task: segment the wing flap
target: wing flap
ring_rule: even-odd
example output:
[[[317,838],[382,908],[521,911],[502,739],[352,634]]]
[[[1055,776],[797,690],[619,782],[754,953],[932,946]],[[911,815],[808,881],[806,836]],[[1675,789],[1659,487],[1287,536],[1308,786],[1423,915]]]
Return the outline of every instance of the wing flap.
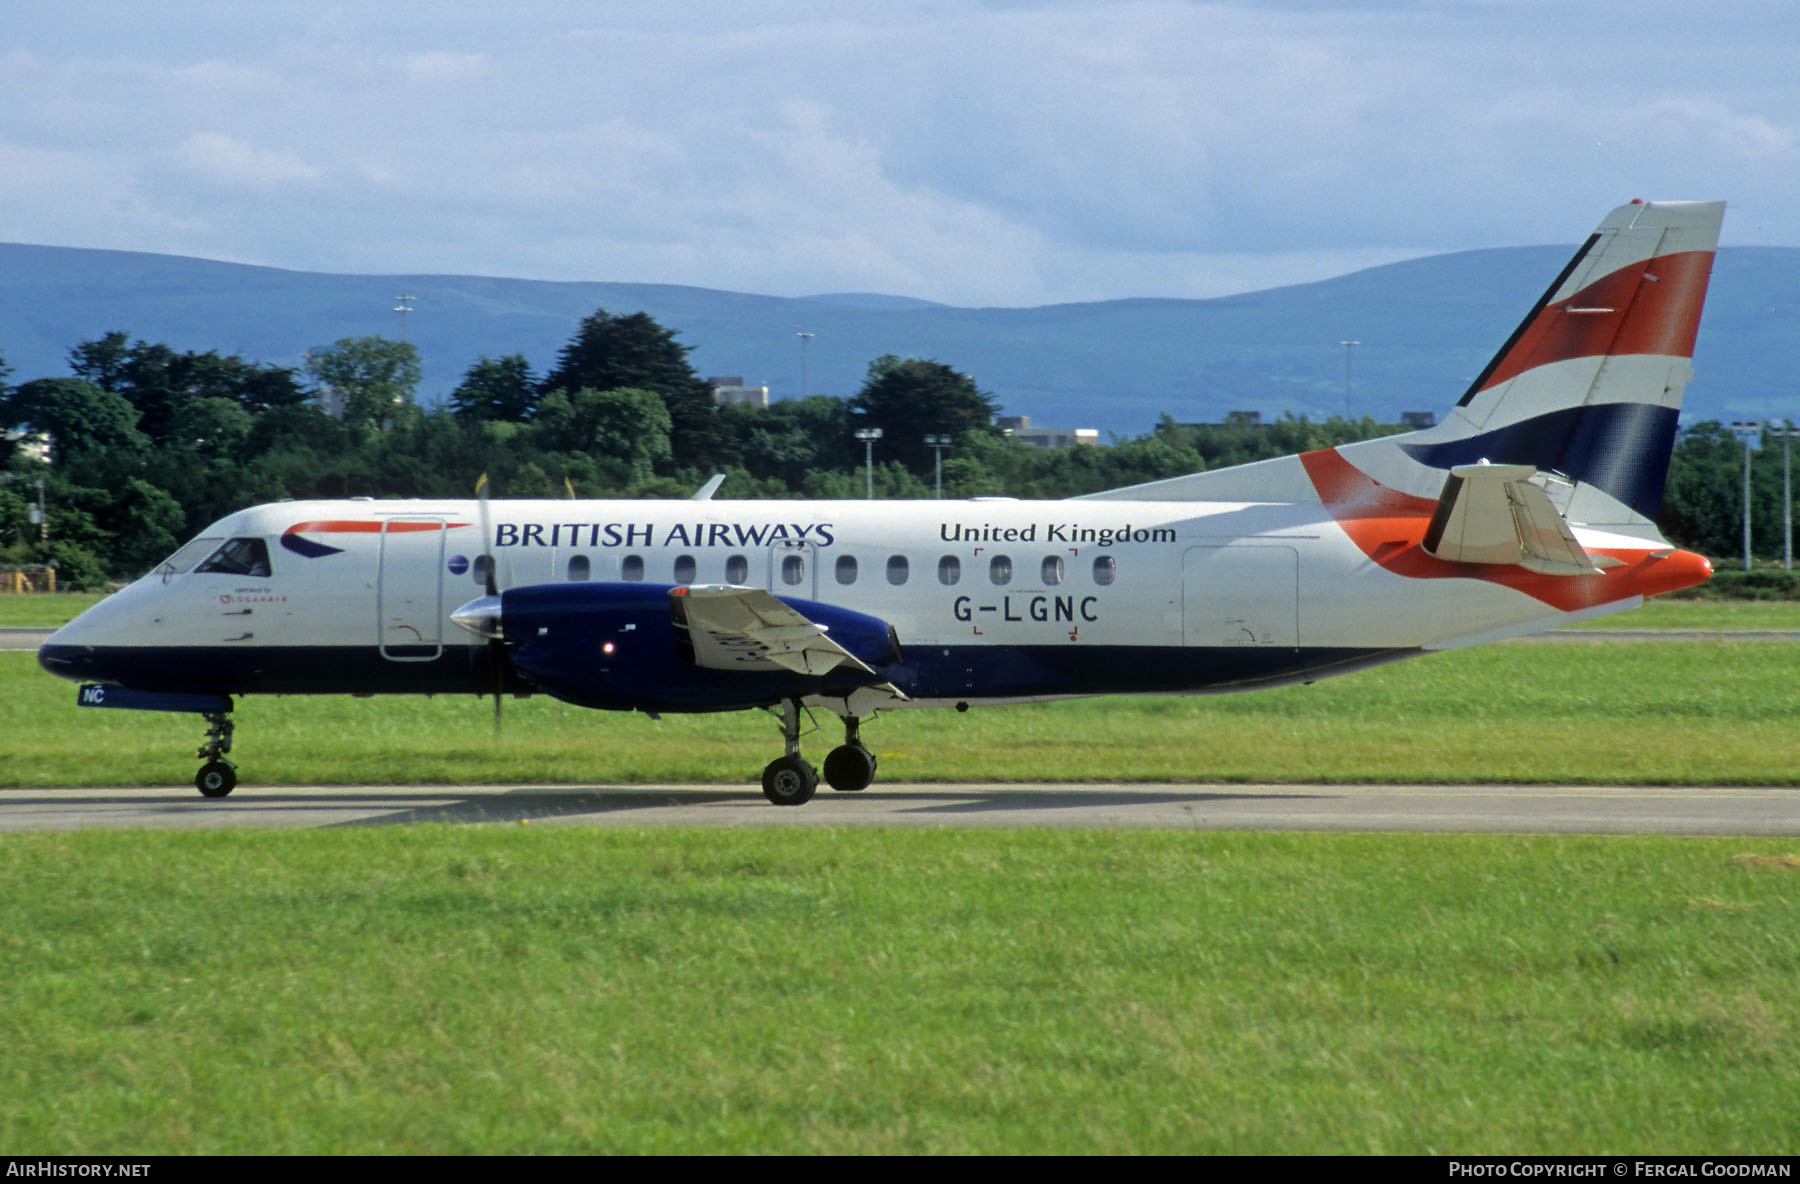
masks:
[[[765,590],[725,585],[689,585],[671,590],[670,603],[678,631],[686,634],[685,654],[695,665],[709,669],[748,671],[782,669],[809,676],[824,676],[843,664],[872,675],[877,672],[829,637],[827,627],[810,620]]]

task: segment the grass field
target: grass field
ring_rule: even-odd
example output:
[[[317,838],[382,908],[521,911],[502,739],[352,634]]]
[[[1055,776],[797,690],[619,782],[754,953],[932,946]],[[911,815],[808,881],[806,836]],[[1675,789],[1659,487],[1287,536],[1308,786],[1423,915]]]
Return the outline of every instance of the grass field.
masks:
[[[12,1154],[631,1152],[1794,1154],[1800,1142],[1800,843],[1788,841],[1076,832],[629,830],[490,826],[259,832],[13,834],[0,843],[0,1143]]]
[[[39,594],[12,594],[0,595],[0,627],[41,627],[58,626],[65,623],[102,598],[100,594],[78,593]]]

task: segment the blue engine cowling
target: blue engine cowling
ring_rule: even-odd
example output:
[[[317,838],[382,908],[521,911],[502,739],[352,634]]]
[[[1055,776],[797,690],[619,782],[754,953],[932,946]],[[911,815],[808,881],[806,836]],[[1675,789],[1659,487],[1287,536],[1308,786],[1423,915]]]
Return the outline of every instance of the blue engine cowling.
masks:
[[[592,708],[678,712],[723,710],[764,706],[795,695],[840,694],[887,679],[844,664],[821,678],[782,671],[733,671],[697,667],[685,658],[668,600],[672,585],[625,583],[575,583],[524,586],[501,593],[501,629],[515,670],[545,692],[564,701]],[[828,630],[831,639],[877,671],[901,658],[892,629],[879,618],[816,602],[781,596],[780,601]]]

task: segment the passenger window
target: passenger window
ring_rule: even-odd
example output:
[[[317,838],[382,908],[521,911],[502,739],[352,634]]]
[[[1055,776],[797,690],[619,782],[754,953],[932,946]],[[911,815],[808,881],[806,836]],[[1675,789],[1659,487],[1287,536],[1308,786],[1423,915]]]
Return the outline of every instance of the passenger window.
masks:
[[[1046,586],[1055,586],[1060,584],[1064,577],[1064,566],[1063,559],[1059,556],[1048,556],[1043,561],[1041,570],[1042,580]]]
[[[943,585],[955,585],[960,579],[960,560],[954,556],[945,556],[940,559],[938,566],[938,578]]]
[[[800,584],[804,577],[804,559],[798,555],[789,555],[782,558],[781,567],[781,576],[784,583],[791,586]]]
[[[906,583],[909,577],[909,563],[906,557],[902,555],[889,556],[886,567],[887,580],[892,585],[902,585]]]
[[[620,573],[622,581],[639,582],[643,580],[645,569],[645,562],[642,556],[636,555],[628,555],[622,560]]]
[[[749,570],[748,561],[744,555],[732,555],[727,560],[725,569],[726,583],[734,585],[743,585],[747,582]]]
[[[1012,578],[1012,562],[1009,556],[1003,555],[995,555],[990,562],[990,578],[992,583],[996,585],[1004,585],[1009,584]]]
[[[848,585],[854,583],[857,577],[858,565],[856,560],[853,556],[843,555],[837,558],[835,564],[835,576],[838,583],[842,585]]]
[[[683,585],[692,584],[695,580],[697,569],[696,561],[692,555],[681,555],[675,560],[674,569],[674,580],[676,584]]]
[[[475,557],[470,569],[473,582],[477,585],[485,587],[488,583],[488,573],[492,564],[491,558],[485,554]]]
[[[1094,559],[1093,570],[1093,578],[1095,584],[1104,586],[1112,584],[1116,576],[1116,562],[1112,556],[1101,556]]]
[[[567,577],[570,582],[585,582],[591,578],[590,560],[587,556],[578,555],[570,558],[568,564]]]
[[[254,577],[266,577],[270,575],[269,559],[266,543],[260,538],[234,538],[227,542],[194,570],[200,573],[212,572],[242,575]]]

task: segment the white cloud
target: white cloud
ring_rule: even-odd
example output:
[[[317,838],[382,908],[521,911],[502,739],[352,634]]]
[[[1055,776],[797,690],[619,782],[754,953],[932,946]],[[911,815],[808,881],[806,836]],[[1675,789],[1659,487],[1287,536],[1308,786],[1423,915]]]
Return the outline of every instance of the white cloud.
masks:
[[[187,168],[209,183],[234,188],[270,190],[289,185],[310,183],[320,178],[322,171],[306,164],[295,152],[257,147],[237,137],[218,133],[196,133],[185,138],[179,148],[180,158]]]
[[[276,0],[249,15],[218,0],[172,0],[151,10],[73,2],[54,21],[28,10],[9,31],[0,143],[32,175],[82,179],[80,198],[7,180],[6,238],[59,232],[57,241],[236,258],[318,270],[468,271],[568,279],[656,280],[790,293],[874,288],[945,300],[1016,304],[1128,295],[1194,295],[1429,250],[1578,238],[1609,205],[1632,196],[1726,197],[1758,212],[1758,241],[1800,243],[1790,199],[1800,102],[1791,74],[1800,28],[1769,0],[1727,0],[1701,11],[1672,0],[1642,0],[1627,23],[1608,10],[1516,0],[1450,7],[1409,4],[921,1],[864,11],[802,0],[664,8],[539,0],[362,6]]]

